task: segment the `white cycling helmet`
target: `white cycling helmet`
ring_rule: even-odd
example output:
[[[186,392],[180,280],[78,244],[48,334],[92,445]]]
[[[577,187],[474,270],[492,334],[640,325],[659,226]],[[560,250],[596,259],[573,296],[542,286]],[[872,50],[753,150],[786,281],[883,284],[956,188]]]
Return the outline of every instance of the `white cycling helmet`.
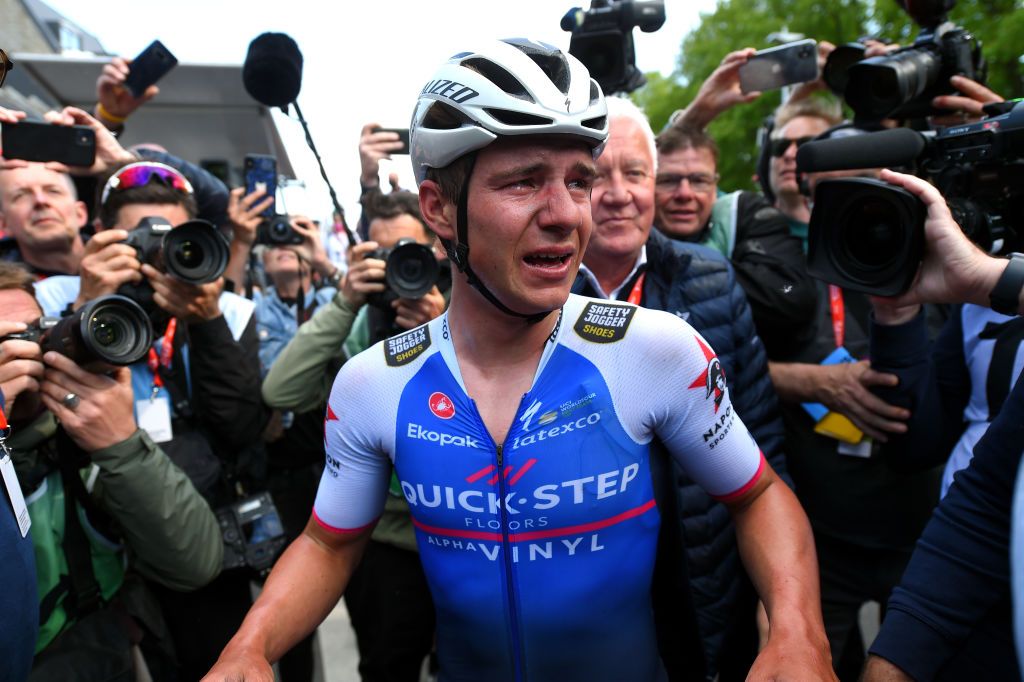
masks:
[[[549,44],[523,39],[509,39],[495,42],[480,50],[456,54],[440,68],[422,90],[410,126],[411,157],[418,184],[425,180],[427,168],[442,168],[466,154],[483,148],[501,136],[526,135],[559,135],[579,138],[592,147],[596,158],[608,136],[607,108],[600,87],[582,63],[571,55]]]

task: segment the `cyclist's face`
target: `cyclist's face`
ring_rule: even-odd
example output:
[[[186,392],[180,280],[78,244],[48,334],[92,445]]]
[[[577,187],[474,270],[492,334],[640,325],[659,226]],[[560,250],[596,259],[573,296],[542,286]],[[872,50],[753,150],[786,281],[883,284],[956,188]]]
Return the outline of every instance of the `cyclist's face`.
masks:
[[[483,282],[509,307],[524,314],[559,308],[567,298],[592,230],[590,196],[595,170],[590,150],[582,143],[554,140],[550,138],[503,139],[490,145],[479,153],[470,182],[468,217],[471,266]]]

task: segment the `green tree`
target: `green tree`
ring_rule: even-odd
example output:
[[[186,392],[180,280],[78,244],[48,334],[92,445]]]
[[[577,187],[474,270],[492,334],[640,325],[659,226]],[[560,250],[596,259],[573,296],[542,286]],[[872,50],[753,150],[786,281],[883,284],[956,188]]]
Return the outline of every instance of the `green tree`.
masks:
[[[648,84],[633,94],[634,101],[645,110],[655,130],[661,130],[673,111],[685,107],[693,98],[702,83],[728,52],[748,46],[766,47],[768,34],[784,30],[839,44],[856,40],[862,36],[873,35],[890,42],[910,44],[919,30],[893,0],[765,0],[719,0],[716,10],[701,15],[701,23],[683,38],[676,69],[668,76],[648,73]],[[971,30],[983,43],[983,51],[989,66],[988,85],[1008,98],[1024,94],[1024,70],[1020,37],[1024,32],[1024,9],[1019,0],[960,0],[949,19]],[[738,106],[720,116],[708,129],[720,145],[719,170],[723,189],[753,188],[756,131],[762,122],[780,103],[779,92],[768,92],[751,104]]]

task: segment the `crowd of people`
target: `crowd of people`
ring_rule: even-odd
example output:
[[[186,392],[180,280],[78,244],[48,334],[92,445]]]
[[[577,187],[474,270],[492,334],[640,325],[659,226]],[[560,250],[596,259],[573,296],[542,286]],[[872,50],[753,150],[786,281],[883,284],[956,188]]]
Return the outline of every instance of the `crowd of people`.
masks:
[[[732,52],[659,134],[630,99],[604,95],[576,57],[544,43],[510,39],[458,54],[440,67],[414,104],[409,147],[419,191],[381,185],[379,162],[401,147],[400,137],[369,122],[360,132],[360,243],[340,244],[345,216],[335,213],[327,230],[306,216],[284,216],[284,239],[266,238],[266,193],[232,187],[157,142],[125,148],[117,138],[155,91],[134,98],[122,85],[131,65],[117,57],[99,74],[93,113],[70,107],[45,116],[52,126],[85,125],[96,135],[96,158],[89,168],[0,157],[0,445],[6,500],[0,512],[0,656],[5,680],[313,680],[316,627],[343,597],[356,634],[361,678],[367,682],[441,680],[1020,679],[1012,599],[1022,588],[1018,466],[1024,451],[1024,257],[992,258],[967,241],[936,188],[919,178],[887,170],[804,174],[795,161],[802,144],[852,132],[821,80],[805,83],[777,110],[764,149],[763,193],[720,187],[717,143],[706,127],[720,114],[757,97],[741,91],[738,73],[755,51]],[[825,178],[870,176],[910,192],[926,209],[924,261],[910,290],[895,298],[871,296],[810,277],[807,260],[813,191]],[[167,239],[185,225],[219,243],[225,257],[214,276],[182,276],[194,252]],[[974,121],[1000,96],[958,75],[955,95],[935,104]],[[141,310],[141,324],[88,313],[111,301]],[[123,364],[97,358],[97,347],[129,347],[141,338],[139,352]],[[862,631],[862,606],[881,604],[878,634]],[[26,114],[0,108],[0,126],[18,126]],[[1024,236],[1009,233],[1004,251],[1024,250]],[[414,297],[395,282],[427,278]]]

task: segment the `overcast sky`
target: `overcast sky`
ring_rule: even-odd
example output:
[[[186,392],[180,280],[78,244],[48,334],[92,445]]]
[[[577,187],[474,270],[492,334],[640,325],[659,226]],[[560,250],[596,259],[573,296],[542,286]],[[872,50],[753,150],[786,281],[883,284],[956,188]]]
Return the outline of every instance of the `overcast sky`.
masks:
[[[330,3],[307,0],[254,0],[244,3],[215,0],[176,0],[172,2],[149,0],[46,0],[52,7],[97,37],[108,51],[132,58],[157,37],[184,63],[242,63],[250,40],[264,31],[286,32],[296,40],[304,57],[303,85],[299,100],[328,172],[350,217],[358,215],[358,135],[363,124],[374,120],[386,127],[407,127],[417,94],[437,66],[478,39],[525,36],[568,48],[569,35],[558,28],[561,17],[573,4],[573,0],[514,0],[508,3],[474,0],[406,0]],[[712,11],[716,0],[674,1],[668,3],[667,20],[662,29],[650,35],[635,31],[638,68],[644,71],[672,72],[683,36],[699,19],[699,11]],[[278,113],[276,119],[296,171],[309,187],[305,200],[292,191],[287,198],[290,212],[306,212],[319,219],[329,215],[329,199],[311,153],[306,149],[299,124]],[[398,157],[381,172],[398,171],[405,186],[414,184],[408,157]]]

